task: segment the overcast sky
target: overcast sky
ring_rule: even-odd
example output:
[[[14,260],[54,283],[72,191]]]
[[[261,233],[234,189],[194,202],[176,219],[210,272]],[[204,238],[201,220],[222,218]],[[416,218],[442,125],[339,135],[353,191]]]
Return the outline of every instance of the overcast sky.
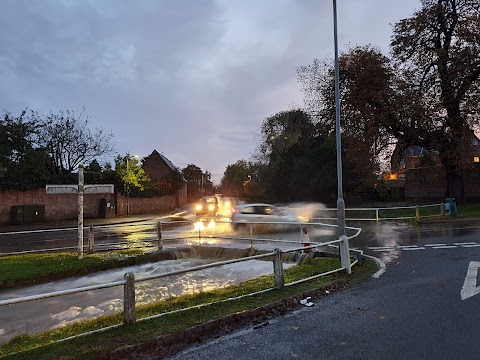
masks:
[[[256,147],[256,137],[263,119],[275,113],[304,105],[296,76],[296,68],[312,62],[314,58],[333,58],[333,0],[0,0],[0,108],[16,114],[27,107],[42,114],[52,111],[73,110],[79,114],[84,107],[91,120],[91,128],[100,127],[114,134],[117,153],[148,156],[154,149],[162,153],[180,168],[192,163],[212,173],[214,182],[219,182],[227,165],[242,159],[248,160]],[[372,44],[388,52],[392,24],[411,15],[420,8],[420,0],[338,0],[338,38],[340,51],[351,45]]]

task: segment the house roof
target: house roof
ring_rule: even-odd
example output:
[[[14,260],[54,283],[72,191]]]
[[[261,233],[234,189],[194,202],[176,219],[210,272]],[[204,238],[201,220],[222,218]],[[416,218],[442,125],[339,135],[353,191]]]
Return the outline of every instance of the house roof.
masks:
[[[162,154],[157,151],[158,150],[153,150],[153,152],[148,157],[158,155],[167,165],[172,171],[178,171],[179,169],[167,158]],[[182,173],[181,179],[182,177],[182,181],[187,182],[188,182],[184,177]]]
[[[153,150],[152,154],[149,156],[156,155],[160,156],[165,163],[174,171],[177,171],[177,167],[167,158],[162,154],[157,151],[158,150]]]

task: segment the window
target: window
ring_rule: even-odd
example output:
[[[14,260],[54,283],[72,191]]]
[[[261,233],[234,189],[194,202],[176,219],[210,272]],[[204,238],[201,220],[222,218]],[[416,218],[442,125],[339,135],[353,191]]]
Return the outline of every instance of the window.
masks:
[[[248,207],[241,209],[241,213],[244,214],[252,214],[256,213],[255,208],[253,207]]]
[[[477,163],[480,162],[480,157],[476,156],[473,158],[473,161]]]

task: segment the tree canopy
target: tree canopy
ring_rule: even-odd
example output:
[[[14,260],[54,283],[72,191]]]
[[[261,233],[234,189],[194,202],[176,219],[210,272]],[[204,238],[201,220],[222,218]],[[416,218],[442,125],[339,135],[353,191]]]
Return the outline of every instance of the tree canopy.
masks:
[[[187,181],[188,197],[200,197],[207,194],[212,194],[213,190],[213,184],[211,180],[211,173],[208,171],[203,171],[201,168],[194,164],[189,164],[181,171],[184,177]]]
[[[92,133],[88,128],[88,120],[77,117],[70,111],[42,116],[26,108],[18,117],[6,111],[0,119],[0,189],[4,190],[11,189],[25,190],[45,186],[46,183],[73,183],[77,180],[73,172],[80,163],[90,162],[101,156],[110,154],[113,147],[111,140],[114,135],[106,134],[102,129]]]

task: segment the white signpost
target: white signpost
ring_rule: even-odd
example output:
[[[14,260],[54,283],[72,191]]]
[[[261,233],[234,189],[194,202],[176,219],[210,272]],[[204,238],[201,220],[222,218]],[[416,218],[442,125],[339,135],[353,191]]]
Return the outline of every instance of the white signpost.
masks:
[[[78,194],[78,259],[83,259],[83,245],[84,241],[83,230],[83,214],[84,210],[83,205],[83,194],[110,193],[114,193],[114,184],[106,184],[84,185],[84,166],[80,163],[78,173],[78,185],[46,185],[46,194]]]

